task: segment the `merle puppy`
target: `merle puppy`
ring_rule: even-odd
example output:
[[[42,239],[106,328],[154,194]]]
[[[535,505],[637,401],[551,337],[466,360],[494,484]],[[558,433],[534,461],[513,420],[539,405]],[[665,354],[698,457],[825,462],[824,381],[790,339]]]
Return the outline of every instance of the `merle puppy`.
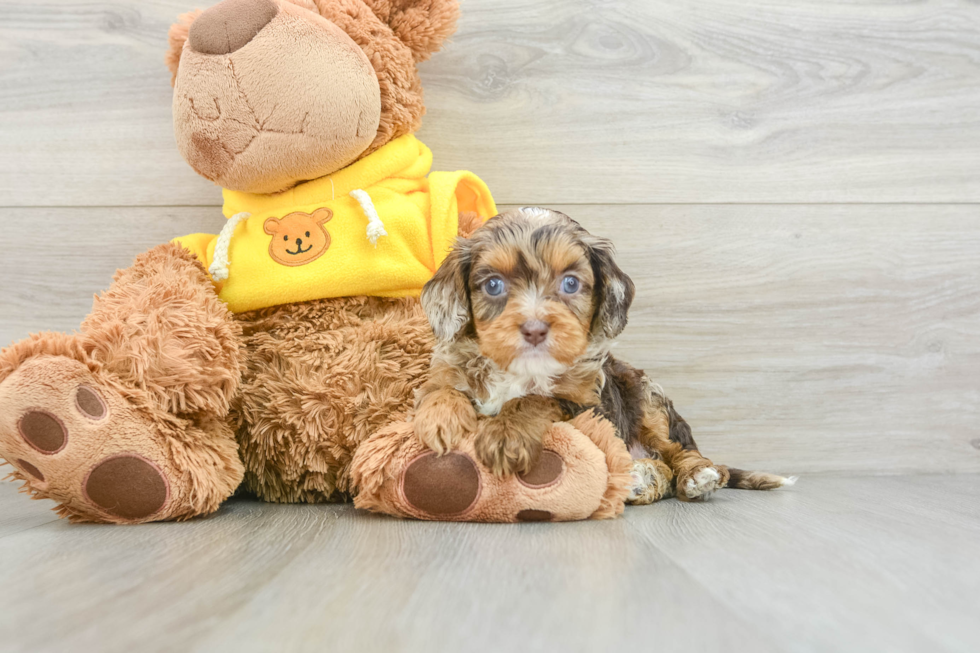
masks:
[[[699,452],[689,428],[660,388],[642,372],[610,355],[611,344],[625,327],[634,292],[632,280],[615,263],[611,242],[592,235],[565,214],[541,208],[521,208],[495,216],[469,238],[458,240],[452,252],[423,291],[421,301],[438,341],[432,361],[431,379],[418,395],[415,420],[416,432],[424,444],[439,453],[451,450],[462,435],[476,431],[475,449],[481,461],[499,475],[528,472],[542,450],[542,438],[550,425],[586,410],[596,410],[614,424],[635,458],[632,503],[649,503],[674,493],[682,500],[702,500],[721,487],[768,490],[789,484],[794,480],[761,472],[747,472],[712,463]]]

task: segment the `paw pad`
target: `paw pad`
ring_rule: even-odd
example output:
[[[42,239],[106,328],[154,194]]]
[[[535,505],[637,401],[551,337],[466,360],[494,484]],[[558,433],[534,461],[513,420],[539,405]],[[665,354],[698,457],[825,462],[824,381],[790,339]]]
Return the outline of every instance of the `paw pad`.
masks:
[[[123,454],[103,460],[91,470],[83,484],[85,495],[93,503],[109,514],[125,519],[142,519],[159,511],[167,501],[169,490],[166,480],[158,468],[148,461],[134,454]]]
[[[62,450],[67,443],[68,436],[67,431],[61,420],[48,412],[35,410],[27,413],[22,417],[19,423],[20,434],[28,444],[40,452],[46,454],[53,454]]]
[[[564,471],[564,463],[561,457],[553,451],[547,450],[543,451],[534,467],[527,473],[518,476],[519,481],[524,485],[533,489],[541,488],[553,485],[559,481]]]
[[[34,465],[22,459],[17,459],[16,462],[17,467],[22,471],[27,473],[34,477],[38,480],[43,482],[45,478],[42,472]]]
[[[554,518],[551,512],[542,510],[526,509],[517,513],[516,517],[518,521],[525,522],[531,522],[550,521]]]
[[[410,463],[403,476],[402,485],[403,494],[408,503],[417,509],[434,516],[450,516],[462,514],[474,505],[480,494],[481,486],[479,473],[475,464],[468,456],[458,453],[450,453],[439,457],[433,451],[420,456]]]
[[[86,416],[95,420],[99,420],[106,416],[107,410],[105,403],[99,395],[93,390],[85,386],[80,386],[76,392],[76,405],[79,411]]]

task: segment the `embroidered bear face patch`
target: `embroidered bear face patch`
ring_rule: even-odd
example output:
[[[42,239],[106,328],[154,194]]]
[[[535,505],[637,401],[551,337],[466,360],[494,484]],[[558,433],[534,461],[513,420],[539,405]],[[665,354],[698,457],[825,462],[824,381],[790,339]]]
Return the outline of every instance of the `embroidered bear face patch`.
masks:
[[[281,218],[268,218],[264,224],[264,232],[272,236],[269,251],[271,258],[282,265],[291,266],[300,266],[311,262],[327,251],[331,242],[331,237],[323,225],[333,217],[333,212],[326,208],[320,208],[309,214],[301,212],[293,212]]]

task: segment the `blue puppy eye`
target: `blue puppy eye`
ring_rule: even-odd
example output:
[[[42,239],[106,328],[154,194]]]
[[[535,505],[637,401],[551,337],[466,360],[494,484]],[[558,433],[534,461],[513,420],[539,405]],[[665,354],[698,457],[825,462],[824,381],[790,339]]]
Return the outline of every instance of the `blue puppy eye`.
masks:
[[[580,282],[575,276],[567,276],[563,278],[561,285],[562,292],[569,294],[575,294],[580,288]]]
[[[499,296],[504,290],[504,284],[502,280],[498,278],[491,278],[484,283],[483,287],[488,296]]]

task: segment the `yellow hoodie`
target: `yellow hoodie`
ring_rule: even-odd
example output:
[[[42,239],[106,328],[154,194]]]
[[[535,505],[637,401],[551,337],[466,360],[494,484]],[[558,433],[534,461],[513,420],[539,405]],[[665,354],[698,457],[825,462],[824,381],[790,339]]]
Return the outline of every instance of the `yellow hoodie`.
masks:
[[[496,214],[496,206],[484,182],[470,172],[431,172],[432,152],[412,135],[404,135],[333,175],[303,183],[281,193],[265,195],[224,190],[224,214],[228,220],[220,235],[194,234],[174,239],[197,256],[208,268],[219,294],[234,313],[307,300],[358,295],[393,297],[417,296],[445,258],[458,231],[458,212],[473,211],[485,220]]]

